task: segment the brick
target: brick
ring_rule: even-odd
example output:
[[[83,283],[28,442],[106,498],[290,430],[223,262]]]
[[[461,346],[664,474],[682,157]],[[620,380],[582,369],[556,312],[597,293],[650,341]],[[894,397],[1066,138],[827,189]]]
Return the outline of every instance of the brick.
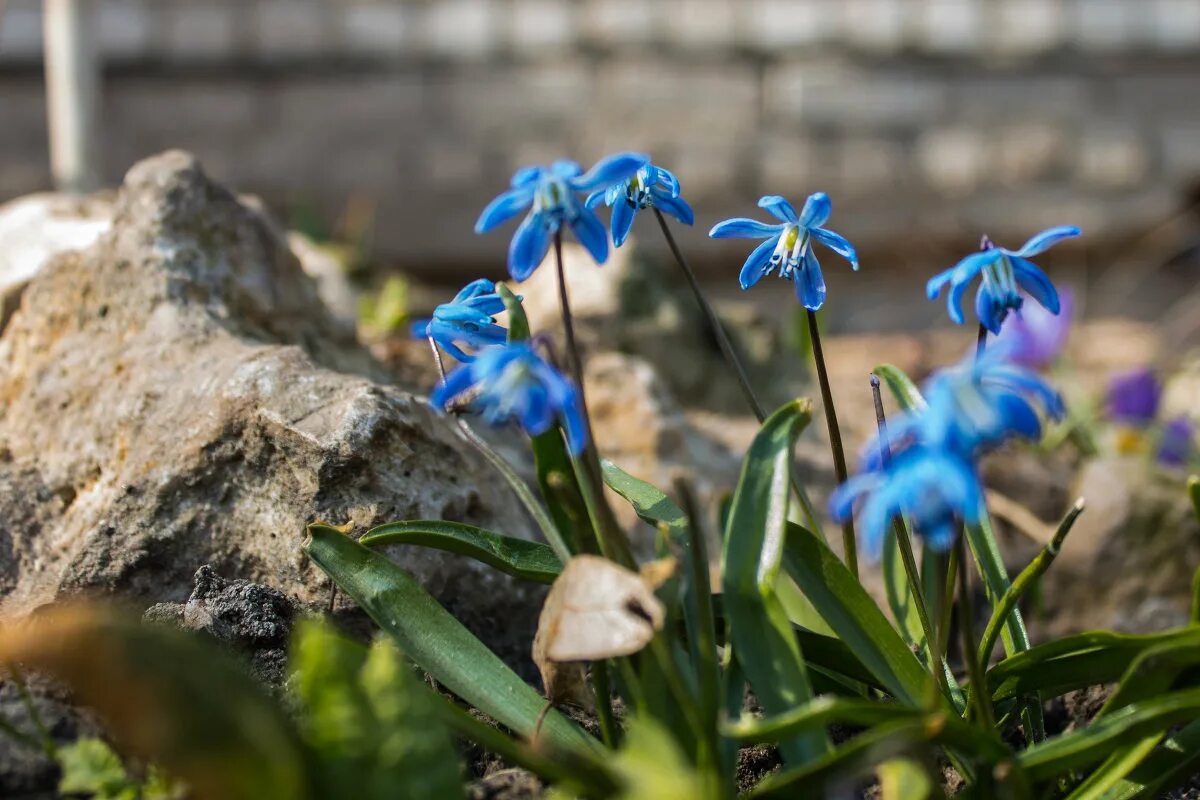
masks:
[[[1088,129],[1076,149],[1077,159],[1076,167],[1080,177],[1089,184],[1115,189],[1135,187],[1141,183],[1149,170],[1150,158],[1145,142],[1136,132],[1128,130],[1104,130]]]
[[[43,36],[41,6],[40,0],[8,0],[0,17],[0,61],[27,61],[41,57],[43,46]]]
[[[1180,123],[1166,123],[1161,130],[1162,145],[1163,171],[1181,181],[1200,177],[1200,120]]]
[[[238,44],[238,20],[235,6],[218,0],[208,0],[203,3],[172,3],[168,8],[164,8],[164,38],[165,52],[173,59],[193,59],[216,60],[228,57],[234,53]]]
[[[838,170],[840,177],[838,184],[839,195],[851,200],[874,195],[880,190],[895,187],[907,178],[907,159],[899,142],[884,138],[854,136],[838,140],[836,144]]]
[[[835,154],[833,146],[793,132],[778,132],[767,136],[754,151],[757,158],[758,194],[783,194],[790,197],[795,202],[802,202],[802,198],[815,191],[836,192],[840,177],[835,166]]]
[[[593,45],[604,47],[634,46],[649,43],[655,40],[657,31],[655,8],[651,0],[587,0],[583,10],[583,24],[585,35]]]
[[[1200,47],[1200,4],[1192,0],[1153,0],[1151,7],[1150,35],[1153,43],[1162,50],[1185,50]]]
[[[746,28],[745,44],[753,47],[771,50],[818,43],[830,40],[836,35],[840,16],[836,3],[829,0],[747,0],[745,24]]]
[[[994,27],[988,38],[993,41],[1000,52],[1011,54],[1028,54],[1052,49],[1061,43],[1064,34],[1065,20],[1063,7],[1058,0],[1006,0],[995,7]]]
[[[1063,131],[1052,123],[1035,121],[1018,121],[993,128],[993,155],[988,169],[1002,183],[1013,185],[1030,182],[1048,176],[1063,163],[1067,145],[1067,141]]]
[[[308,58],[326,55],[334,40],[327,16],[328,6],[319,0],[258,0],[253,6],[253,31],[259,54],[266,58]]]
[[[1197,81],[1200,81],[1200,69],[1193,68],[1186,70],[1157,71],[1147,70],[1139,74],[1119,76],[1111,82],[1115,93],[1117,107],[1127,114],[1142,116],[1150,115],[1189,120],[1200,117],[1195,101]]]
[[[431,96],[450,129],[461,131],[480,143],[492,138],[522,139],[551,130],[569,132],[587,120],[591,102],[591,84],[588,71],[583,64],[549,64],[501,67],[490,65],[445,72],[436,76],[430,85]],[[612,126],[609,119],[603,126]]]
[[[738,7],[734,4],[740,0],[678,0],[665,18],[667,33],[672,42],[685,48],[704,49],[728,48],[736,41],[738,28]]]
[[[740,170],[736,142],[713,142],[697,143],[685,140],[676,147],[670,168],[679,178],[684,196],[691,202],[719,197],[739,186],[749,189],[753,177]]]
[[[438,55],[458,60],[473,61],[481,60],[495,51],[499,46],[500,22],[493,3],[488,0],[439,0],[427,6],[424,27],[424,38],[431,52]]]
[[[937,119],[944,106],[943,86],[938,82],[913,75],[857,71],[834,64],[807,62],[793,62],[768,70],[765,86],[765,108],[768,116],[794,119],[816,124],[887,126],[923,126]]]
[[[351,56],[394,56],[402,54],[409,43],[409,35],[414,24],[415,13],[411,7],[397,3],[379,2],[375,0],[357,0],[353,2],[342,2],[339,23],[344,51]]]
[[[926,49],[937,52],[970,53],[978,49],[983,38],[984,18],[983,8],[979,0],[924,0],[921,16],[921,43]]]
[[[574,43],[577,32],[576,10],[574,5],[556,0],[515,0],[509,20],[511,41],[515,50],[533,55],[549,52],[560,52],[567,49]]]
[[[484,155],[480,150],[463,141],[435,139],[428,143],[421,161],[424,167],[423,176],[426,182],[440,191],[447,190],[470,190],[479,182],[484,170]]]
[[[874,53],[887,54],[898,50],[905,44],[907,36],[907,0],[843,0],[843,36],[845,41],[852,45]]]
[[[1070,22],[1070,28],[1073,32],[1077,43],[1086,50],[1101,51],[1119,50],[1134,44],[1139,37],[1139,24],[1142,18],[1142,3],[1125,0],[1073,0],[1073,18]]]
[[[946,193],[960,195],[969,193],[980,184],[988,167],[990,154],[988,144],[981,131],[970,127],[959,126],[932,129],[922,134],[916,142],[916,159],[926,179],[931,186]]]
[[[1093,111],[1091,87],[1083,78],[1056,76],[1022,76],[1014,77],[999,74],[961,80],[952,84],[951,106],[968,118],[986,120],[1032,115],[1042,118],[1067,119],[1086,119]]]
[[[96,27],[100,50],[104,57],[112,59],[134,59],[148,55],[154,34],[158,7],[150,8],[145,0],[106,0],[96,6]]]

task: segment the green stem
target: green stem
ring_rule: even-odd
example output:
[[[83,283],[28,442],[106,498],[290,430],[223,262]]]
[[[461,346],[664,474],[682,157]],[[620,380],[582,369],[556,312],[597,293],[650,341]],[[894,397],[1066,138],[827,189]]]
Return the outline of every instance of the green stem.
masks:
[[[626,567],[634,568],[636,564],[626,536],[619,527],[604,493],[604,484],[586,398],[582,360],[577,344],[566,281],[562,249],[561,230],[556,232],[554,242],[560,306],[566,340],[568,361],[578,391],[587,440],[582,457],[573,461],[582,461],[582,475],[577,474],[596,532],[601,551],[606,557]]]
[[[592,663],[591,676],[596,703],[597,715],[603,740],[606,746],[611,749],[616,749],[618,740],[618,731],[612,706],[611,689],[607,661],[599,660]]]
[[[945,562],[944,581],[941,587],[941,595],[939,601],[939,622],[937,630],[937,644],[935,655],[938,660],[942,660],[946,658],[949,640],[949,634],[952,623],[953,597],[959,566],[959,549],[953,548]]]
[[[806,309],[814,360],[816,367],[829,434],[836,478],[839,485],[847,482],[848,474],[842,440],[832,396],[815,312],[810,309]],[[846,565],[854,576],[858,578],[857,548],[853,520],[849,518],[843,525],[843,541]]]
[[[743,363],[715,310],[705,295],[694,272],[678,245],[660,209],[654,208],[656,217],[670,250],[688,282],[697,304],[705,318],[727,364],[734,373],[746,401],[760,424],[764,422],[767,415],[764,407],[754,391]],[[793,474],[791,481],[811,530],[824,538],[821,523],[809,496]]]
[[[977,717],[985,728],[992,729],[995,723],[990,695],[986,690],[986,685],[980,663],[976,656],[977,649],[974,637],[974,608],[969,583],[969,570],[965,568],[966,562],[964,551],[966,547],[964,537],[960,536],[955,545],[962,567],[959,571],[960,630],[962,646],[962,657],[968,674],[970,690],[969,695],[974,701]]]
[[[455,419],[464,436],[504,478],[541,531],[546,540],[564,565],[569,561],[572,555],[559,529],[539,502],[521,476],[473,430],[465,420],[455,414]],[[445,381],[446,373],[440,351],[435,341],[430,337],[429,342],[443,382]]]
[[[993,649],[1009,616],[1027,590],[1047,571],[1059,553],[1064,540],[1085,507],[1084,499],[1080,498],[1071,507],[1060,523],[1052,539],[1025,569],[1018,576],[1009,587],[993,610],[980,644],[978,660],[982,666],[989,663]]]

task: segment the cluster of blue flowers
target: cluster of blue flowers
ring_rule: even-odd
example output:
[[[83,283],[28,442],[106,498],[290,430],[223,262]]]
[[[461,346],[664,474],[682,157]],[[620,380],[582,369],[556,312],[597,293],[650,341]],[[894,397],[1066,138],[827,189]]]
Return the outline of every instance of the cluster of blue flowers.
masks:
[[[892,519],[903,513],[934,548],[944,548],[953,540],[958,524],[978,522],[984,500],[975,464],[979,454],[1013,436],[1038,437],[1042,429],[1038,411],[1057,419],[1063,412],[1062,399],[1040,377],[1009,360],[1011,348],[993,347],[981,356],[937,373],[926,385],[928,408],[894,419],[887,442],[873,441],[863,460],[862,472],[839,488],[831,503],[834,516],[843,521],[858,512],[868,553],[878,553]],[[482,234],[525,212],[508,246],[508,270],[514,281],[526,280],[544,260],[552,244],[566,227],[599,265],[607,259],[609,237],[616,248],[625,243],[638,212],[649,207],[690,226],[694,212],[681,196],[678,178],[639,153],[621,153],[601,160],[587,172],[573,160],[521,169],[513,176],[510,187],[485,207],[474,229]],[[464,364],[447,377],[432,397],[439,406],[468,403],[493,424],[518,423],[533,436],[560,425],[573,455],[586,447],[586,423],[579,390],[528,343],[507,341],[507,331],[494,319],[504,306],[492,282],[478,279],[414,327],[414,336],[430,339]],[[745,261],[738,280],[745,291],[772,272],[793,281],[800,304],[814,312],[822,307],[828,294],[814,245],[824,245],[859,270],[858,252],[845,237],[825,227],[833,209],[827,194],[810,194],[799,213],[783,196],[764,196],[758,203],[777,223],[737,217],[714,225],[709,237],[763,239]],[[998,247],[985,237],[981,249],[929,281],[926,292],[932,300],[948,285],[948,311],[954,322],[963,323],[962,296],[977,276],[983,275],[974,303],[981,326],[997,334],[1010,311],[1020,313],[1026,292],[1052,317],[1063,307],[1052,281],[1028,259],[1080,230],[1064,225],[1038,233],[1016,251]],[[602,203],[611,210],[608,234],[594,210]],[[891,456],[880,457],[884,443]]]
[[[971,356],[962,363],[935,373],[923,387],[928,407],[903,414],[864,449],[859,473],[836,490],[830,504],[834,519],[845,520],[857,511],[866,552],[877,558],[893,519],[904,515],[931,546],[942,551],[953,542],[959,523],[978,524],[983,510],[983,490],[976,466],[979,455],[1013,437],[1041,438],[1042,426],[1037,407],[1046,415],[1057,420],[1066,412],[1061,396],[1037,374],[1012,363],[1003,348],[992,348],[979,357]]]

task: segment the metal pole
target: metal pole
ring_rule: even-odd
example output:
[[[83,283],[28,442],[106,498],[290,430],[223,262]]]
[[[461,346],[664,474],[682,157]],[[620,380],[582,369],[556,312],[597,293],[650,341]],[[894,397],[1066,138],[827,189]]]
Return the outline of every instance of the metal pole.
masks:
[[[51,168],[56,186],[60,191],[83,193],[97,188],[99,176],[96,160],[96,144],[99,79],[99,62],[92,35],[94,28],[91,24],[92,0],[44,0],[45,75],[46,79]]]

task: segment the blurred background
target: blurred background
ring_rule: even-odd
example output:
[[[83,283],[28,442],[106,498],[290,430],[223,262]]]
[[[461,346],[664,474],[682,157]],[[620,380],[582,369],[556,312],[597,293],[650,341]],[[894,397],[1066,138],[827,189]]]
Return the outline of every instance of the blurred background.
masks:
[[[1013,248],[1037,230],[1056,224],[1080,224],[1087,239],[1046,256],[1082,288],[1087,312],[1161,319],[1195,283],[1200,165],[1200,0],[203,0],[81,0],[100,76],[92,145],[94,186],[113,186],[136,159],[173,146],[195,151],[215,179],[261,197],[289,224],[319,238],[349,242],[374,272],[400,270],[428,282],[454,284],[479,274],[502,275],[505,234],[475,237],[470,230],[479,211],[518,166],[569,156],[587,164],[611,150],[638,148],[677,173],[698,214],[695,228],[682,234],[684,249],[715,286],[737,293],[734,277],[747,249],[740,242],[709,242],[703,234],[719,218],[755,214],[758,195],[828,192],[835,202],[831,227],[857,243],[864,257],[859,278],[831,261],[827,270],[832,297],[858,296],[830,313],[839,329],[910,328],[944,320],[922,301],[923,278],[957,261],[985,233]],[[52,186],[43,59],[43,8],[40,0],[0,0],[0,201]],[[651,254],[665,253],[654,229],[640,226],[642,247]],[[758,303],[791,302],[787,292],[762,292]]]

